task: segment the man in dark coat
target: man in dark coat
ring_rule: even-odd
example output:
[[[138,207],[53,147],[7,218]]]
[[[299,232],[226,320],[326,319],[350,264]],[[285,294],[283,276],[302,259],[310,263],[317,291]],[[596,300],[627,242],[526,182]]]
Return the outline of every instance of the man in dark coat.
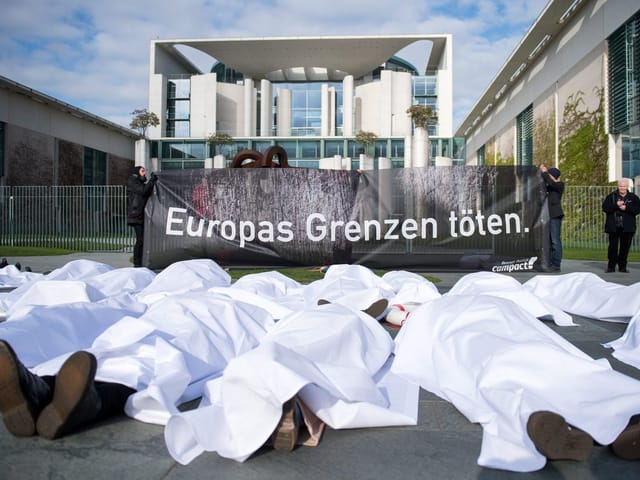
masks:
[[[562,250],[561,231],[564,214],[561,203],[561,199],[565,186],[564,182],[560,181],[560,170],[556,168],[548,168],[544,165],[540,165],[540,169],[547,193],[549,219],[549,236],[548,240],[550,253],[549,264],[544,269],[551,272],[559,272],[561,268]]]
[[[605,231],[609,237],[607,273],[614,272],[617,263],[619,272],[627,272],[627,258],[636,228],[636,217],[640,212],[640,198],[629,191],[630,179],[622,177],[618,182],[618,188],[605,197],[602,208],[606,214],[605,225]]]
[[[152,192],[157,179],[156,175],[152,173],[151,178],[147,183],[145,167],[140,166],[133,166],[127,181],[127,223],[134,229],[136,240],[133,251],[133,259],[134,267],[142,267],[142,259],[144,232],[144,211],[146,203]]]

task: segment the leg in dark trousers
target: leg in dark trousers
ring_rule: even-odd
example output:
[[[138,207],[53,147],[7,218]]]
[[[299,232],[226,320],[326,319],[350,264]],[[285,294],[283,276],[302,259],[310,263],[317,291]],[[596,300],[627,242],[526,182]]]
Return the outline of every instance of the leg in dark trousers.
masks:
[[[49,439],[55,439],[114,415],[122,413],[126,400],[134,391],[128,387],[118,384],[99,382],[94,381],[97,365],[95,357],[90,352],[80,351],[71,355],[62,366],[56,378],[53,398],[50,404],[43,410],[38,419],[36,428],[40,436]]]
[[[627,232],[623,232],[619,234],[620,247],[617,260],[617,263],[620,271],[626,270],[627,264],[627,260],[631,245],[634,233]]]
[[[614,271],[617,263],[618,263],[618,245],[620,237],[619,232],[609,233],[608,258],[608,270]]]
[[[133,259],[134,267],[141,267],[142,265],[143,246],[144,232],[144,224],[137,224],[132,226],[134,229],[136,239],[133,250]]]

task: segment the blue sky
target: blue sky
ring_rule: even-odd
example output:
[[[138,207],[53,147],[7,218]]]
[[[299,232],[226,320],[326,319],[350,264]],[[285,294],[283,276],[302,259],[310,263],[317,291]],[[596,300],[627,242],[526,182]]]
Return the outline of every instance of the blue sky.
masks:
[[[149,42],[154,39],[271,36],[411,34],[452,34],[454,54],[454,129],[458,126],[543,9],[548,0],[325,0],[321,3],[296,0],[251,0],[240,2],[233,0],[154,0],[94,2],[83,0],[22,0],[18,2],[3,2],[0,23],[0,75],[127,127],[134,109],[148,107]],[[194,61],[200,65],[201,57],[194,57]],[[408,50],[406,59],[414,60]]]

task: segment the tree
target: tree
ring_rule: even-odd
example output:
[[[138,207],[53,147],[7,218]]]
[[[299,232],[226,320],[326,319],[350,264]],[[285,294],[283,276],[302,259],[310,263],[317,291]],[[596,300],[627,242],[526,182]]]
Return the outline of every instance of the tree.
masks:
[[[147,130],[150,126],[154,127],[158,126],[160,122],[158,117],[155,113],[146,111],[148,109],[136,109],[130,114],[133,116],[132,120],[130,124],[130,128],[138,131],[142,138],[146,138]]]
[[[435,114],[430,106],[416,104],[408,108],[406,112],[411,118],[416,128],[420,128],[427,129],[427,126],[437,123],[437,115]]]
[[[230,145],[234,143],[233,137],[226,133],[216,133],[211,135],[207,139],[207,143],[213,147],[214,151],[214,155],[218,153],[218,146],[225,145]]]
[[[597,109],[589,110],[585,105],[583,92],[579,91],[568,97],[563,113],[563,118],[560,128],[560,142],[559,147],[560,167],[565,182],[575,185],[603,185],[608,183],[608,147],[607,136],[605,132],[604,103],[604,93],[602,88],[595,87],[594,92],[599,98],[599,103]]]
[[[372,132],[366,131],[358,131],[354,137],[356,142],[357,143],[364,146],[365,153],[369,156],[370,152],[370,146],[374,144],[378,138],[376,134]]]

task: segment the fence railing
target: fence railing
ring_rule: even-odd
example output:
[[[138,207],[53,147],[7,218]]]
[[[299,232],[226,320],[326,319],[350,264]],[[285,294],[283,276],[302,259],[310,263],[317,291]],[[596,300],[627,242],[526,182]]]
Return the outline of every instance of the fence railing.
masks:
[[[608,237],[604,230],[605,215],[602,210],[603,199],[616,188],[609,186],[566,186],[562,199],[562,203],[565,214],[562,227],[563,246],[568,248],[599,249],[603,250],[605,257],[608,244]],[[633,252],[640,252],[640,242],[635,234],[631,250]]]
[[[0,246],[26,246],[71,249],[82,251],[130,251],[134,242],[131,229],[126,225],[126,188],[122,186],[23,186],[19,187],[0,187]],[[568,248],[607,249],[607,237],[604,231],[604,215],[601,208],[604,197],[614,189],[610,186],[567,186],[563,198],[564,218],[562,231],[563,245]],[[640,242],[636,234],[631,251],[640,252]]]
[[[134,242],[131,229],[126,225],[126,188],[122,186],[32,186],[0,187],[0,246],[26,246],[69,249],[83,251],[121,251],[130,250]]]

